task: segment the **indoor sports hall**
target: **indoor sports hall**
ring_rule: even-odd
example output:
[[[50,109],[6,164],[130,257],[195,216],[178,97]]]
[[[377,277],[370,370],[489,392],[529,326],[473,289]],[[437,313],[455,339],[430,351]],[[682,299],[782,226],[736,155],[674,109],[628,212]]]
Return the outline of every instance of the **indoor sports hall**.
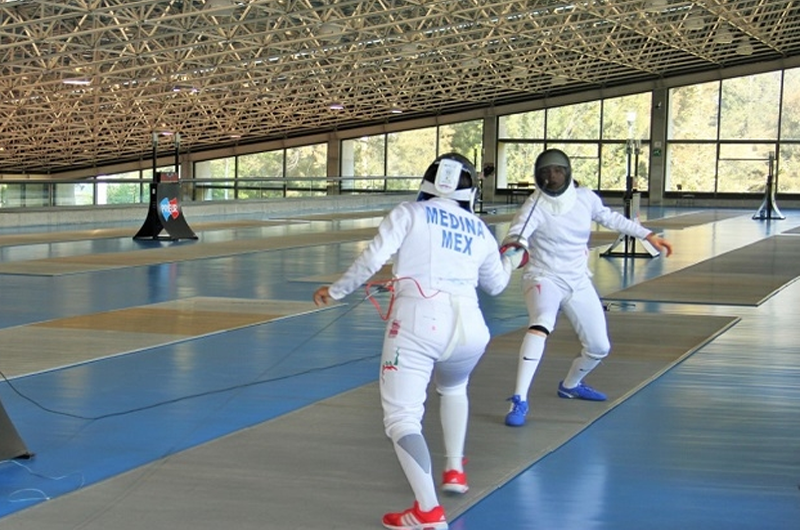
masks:
[[[377,389],[378,365],[388,294],[358,292],[337,305],[319,310],[311,301],[311,292],[343,271],[371,237],[383,211],[328,211],[294,217],[206,221],[195,225],[197,241],[134,241],[136,226],[3,234],[0,270],[3,359],[0,397],[29,458],[9,458],[0,465],[0,529],[277,528],[377,528],[383,511],[412,498],[382,427]],[[602,230],[593,235],[592,268],[608,311],[613,353],[589,378],[610,395],[605,404],[558,399],[557,380],[579,348],[568,323],[556,331],[532,391],[530,423],[520,430],[503,425],[526,315],[516,275],[503,295],[481,298],[494,339],[471,381],[471,423],[466,447],[471,490],[462,497],[441,498],[455,529],[584,527],[597,529],[656,528],[793,528],[800,515],[798,432],[798,328],[800,215],[788,210],[784,220],[754,220],[752,211],[731,209],[649,210],[643,223],[671,239],[676,250],[672,257],[603,257],[611,239]],[[425,424],[436,467],[442,459],[435,412]],[[483,218],[501,236],[511,216],[502,205]]]
[[[366,530],[380,528],[384,513],[407,509],[415,500],[383,424],[380,396],[381,350],[393,301],[391,260],[360,289],[328,307],[313,304],[314,291],[337,280],[369,244],[388,212],[403,201],[419,201],[422,176],[433,161],[457,152],[473,166],[474,211],[501,242],[526,201],[552,182],[537,182],[536,161],[544,150],[563,150],[571,179],[600,196],[604,204],[673,243],[671,257],[595,223],[585,252],[608,324],[612,352],[586,379],[609,400],[560,399],[556,389],[581,347],[569,319],[559,318],[533,382],[526,425],[514,428],[505,423],[528,319],[520,270],[500,295],[478,295],[492,338],[470,380],[466,464],[470,489],[460,496],[438,492],[450,530],[797,530],[800,526],[800,217],[800,3],[787,0],[427,0],[0,0],[0,530]],[[430,389],[424,428],[437,480],[445,463],[438,395]]]

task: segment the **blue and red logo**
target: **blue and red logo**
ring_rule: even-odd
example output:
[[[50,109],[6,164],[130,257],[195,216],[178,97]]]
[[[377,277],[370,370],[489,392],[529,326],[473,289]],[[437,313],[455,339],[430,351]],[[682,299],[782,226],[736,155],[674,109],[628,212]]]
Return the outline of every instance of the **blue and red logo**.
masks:
[[[171,217],[171,219],[177,219],[180,214],[177,198],[167,199],[169,198],[164,198],[160,203],[160,209],[165,221],[169,221]]]

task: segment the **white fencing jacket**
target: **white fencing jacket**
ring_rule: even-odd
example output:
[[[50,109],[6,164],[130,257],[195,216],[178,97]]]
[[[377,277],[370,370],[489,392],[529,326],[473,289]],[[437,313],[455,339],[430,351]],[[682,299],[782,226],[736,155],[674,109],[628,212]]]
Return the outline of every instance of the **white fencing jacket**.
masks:
[[[496,239],[482,219],[460,207],[456,201],[440,198],[433,198],[423,201],[401,203],[389,212],[379,225],[377,234],[361,254],[341,277],[330,286],[329,293],[332,298],[338,300],[351,293],[378,271],[388,260],[393,259],[393,274],[395,278],[414,278],[426,297],[442,292],[455,296],[477,300],[476,288],[479,287],[491,295],[499,294],[510,281],[511,267],[507,260],[501,260]],[[410,281],[399,281],[395,288],[399,297],[407,290],[409,295],[419,297],[417,285]]]
[[[542,277],[557,278],[571,286],[592,276],[588,266],[588,242],[595,222],[611,230],[643,240],[651,232],[637,222],[629,219],[605,206],[598,195],[587,188],[577,187],[573,204],[570,208],[559,215],[553,214],[551,209],[543,206],[545,202],[541,199],[536,205],[538,190],[526,200],[512,221],[509,230],[509,238],[516,236],[523,240],[527,240],[529,248],[529,259],[524,272],[525,279]]]

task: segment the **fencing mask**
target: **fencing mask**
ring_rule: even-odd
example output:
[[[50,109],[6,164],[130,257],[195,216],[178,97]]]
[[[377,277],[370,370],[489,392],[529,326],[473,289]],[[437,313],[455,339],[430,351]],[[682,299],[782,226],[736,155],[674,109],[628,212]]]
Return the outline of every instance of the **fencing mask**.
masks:
[[[576,196],[575,188],[572,178],[572,171],[569,157],[563,151],[556,149],[547,149],[538,156],[535,163],[534,176],[538,192],[541,196],[542,206],[555,215],[560,215],[570,210],[574,204]]]
[[[417,200],[427,200],[434,196],[456,200],[460,206],[470,212],[474,213],[474,204],[477,188],[477,171],[471,162],[465,157],[457,153],[448,153],[440,156],[427,168],[421,183]]]

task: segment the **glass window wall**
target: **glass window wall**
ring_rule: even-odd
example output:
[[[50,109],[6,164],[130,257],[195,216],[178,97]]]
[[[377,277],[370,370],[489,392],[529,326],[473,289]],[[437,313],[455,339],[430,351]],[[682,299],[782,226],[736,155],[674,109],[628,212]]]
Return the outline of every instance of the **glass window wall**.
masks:
[[[414,130],[387,134],[387,164],[386,177],[396,177],[387,181],[387,189],[395,191],[404,190],[414,190],[418,189],[421,176],[437,155],[437,127],[431,127]]]
[[[465,122],[400,132],[383,134],[341,141],[341,172],[342,176],[341,189],[350,193],[363,193],[377,191],[401,192],[414,191],[418,189],[421,176],[433,160],[439,155],[449,152],[457,152],[468,158],[480,169],[482,162],[483,120],[473,120]]]
[[[473,120],[452,124],[439,126],[438,131],[438,151],[439,155],[450,152],[455,152],[467,157],[475,166],[479,171],[482,166],[483,120]]]
[[[758,195],[763,193],[768,173],[772,170],[778,193],[800,193],[800,91],[793,89],[800,84],[800,68],[796,68],[669,89],[664,117],[665,145],[651,146],[652,92],[647,92],[499,116],[495,162],[497,190],[506,190],[533,184],[532,167],[538,154],[547,147],[561,148],[571,157],[575,179],[585,186],[599,191],[622,192],[630,186],[640,191],[649,191],[651,151],[656,161],[664,160],[663,191],[669,193]],[[421,174],[438,154],[455,151],[467,156],[480,169],[484,159],[483,119],[343,140],[340,145],[341,175],[339,191],[349,193],[416,191]],[[328,143],[321,143],[195,162],[192,179],[184,182],[184,200],[244,200],[299,196],[316,196],[329,194]],[[32,181],[0,184],[0,200],[3,207],[78,206],[96,204],[134,204],[148,201],[152,172],[151,168],[71,182]],[[157,170],[175,171],[171,166]]]
[[[648,175],[651,99],[650,92],[512,115],[500,116],[498,123],[497,189],[525,186],[532,182],[533,167],[537,156],[546,148],[558,148],[568,154],[572,161],[574,179],[583,185],[598,190],[627,190],[629,171],[635,188],[641,191],[647,191],[649,183]]]
[[[279,150],[256,153],[248,155],[242,155],[238,157],[238,171],[236,181],[237,198],[241,200],[263,199],[283,197],[285,190],[285,181],[283,177],[283,152]]]
[[[304,196],[325,195],[327,191],[327,144],[315,144],[285,149],[286,185],[286,196]]]
[[[341,173],[343,178],[340,186],[342,190],[346,190],[350,193],[365,192],[381,192],[386,191],[386,141],[386,135],[374,135],[343,141],[341,150],[342,154],[342,169]]]
[[[792,165],[793,150],[790,143],[780,141],[779,132],[792,136],[796,134],[796,127],[790,115],[784,124],[780,118],[787,117],[786,108],[795,97],[785,90],[787,79],[795,79],[796,71],[786,71],[786,79],[781,71],[734,78],[705,84],[674,88],[669,92],[667,161],[665,191],[670,192],[749,194],[763,193],[770,168],[770,155],[777,158],[772,170],[785,178],[778,191],[800,191],[789,172],[781,170],[782,164]],[[790,98],[782,103],[782,92]],[[786,156],[780,153],[783,149],[789,150]]]
[[[141,171],[133,171],[131,172],[119,173],[111,175],[102,175],[97,177],[96,192],[96,196],[95,203],[100,205],[107,204],[135,204],[149,201],[149,182],[143,182]]]

